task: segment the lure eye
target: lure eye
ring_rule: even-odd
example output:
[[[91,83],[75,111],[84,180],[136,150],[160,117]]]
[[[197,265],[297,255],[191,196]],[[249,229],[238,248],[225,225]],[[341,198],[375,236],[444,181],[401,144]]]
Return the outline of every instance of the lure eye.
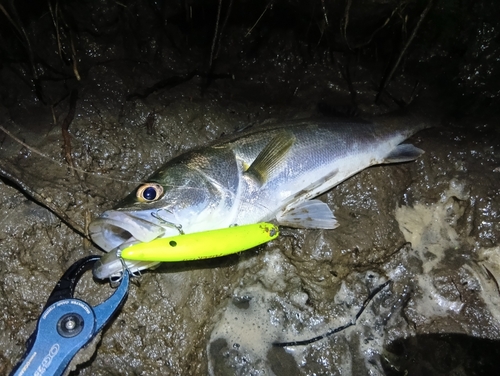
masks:
[[[154,201],[160,198],[163,193],[163,188],[160,184],[154,183],[148,183],[139,187],[137,191],[136,196],[140,202],[149,202]]]

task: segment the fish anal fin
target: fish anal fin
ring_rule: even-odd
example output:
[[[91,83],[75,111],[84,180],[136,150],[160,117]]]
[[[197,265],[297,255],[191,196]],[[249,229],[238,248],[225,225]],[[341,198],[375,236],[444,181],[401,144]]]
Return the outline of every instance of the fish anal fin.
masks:
[[[277,215],[276,218],[279,224],[290,227],[299,228],[333,229],[339,226],[339,225],[333,214],[333,213],[326,203],[316,199],[317,200],[310,200],[299,203],[298,205],[287,209]]]
[[[424,151],[418,148],[411,144],[400,144],[393,149],[383,160],[382,163],[397,163],[413,161],[424,153]]]
[[[295,137],[290,131],[283,131],[274,136],[268,143],[245,172],[245,174],[248,174],[258,181],[262,185],[267,181],[269,176],[273,173],[286,157],[288,153],[295,141]]]

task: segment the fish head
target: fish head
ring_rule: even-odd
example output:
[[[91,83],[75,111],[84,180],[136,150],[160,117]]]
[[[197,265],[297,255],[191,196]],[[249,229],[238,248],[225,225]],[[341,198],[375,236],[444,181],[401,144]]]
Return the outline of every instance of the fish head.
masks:
[[[120,257],[121,252],[124,248],[134,244],[151,241],[155,239],[176,236],[188,232],[204,231],[216,227],[227,227],[228,225],[213,220],[219,218],[225,218],[222,212],[227,208],[227,202],[213,190],[207,189],[201,189],[199,185],[192,186],[186,185],[173,187],[153,181],[141,185],[113,208],[104,212],[89,224],[89,232],[92,239],[98,246],[107,252],[94,266],[94,276],[99,279],[119,277],[123,269],[123,261]],[[126,267],[132,273],[154,266],[157,262],[134,261],[126,260]]]
[[[111,251],[124,244],[128,245],[140,242],[147,242],[159,238],[178,235],[182,232],[182,224],[177,213],[170,209],[173,205],[167,202],[168,197],[162,193],[166,190],[160,183],[150,182],[140,186],[112,209],[105,212],[89,224],[89,232],[92,239],[98,246],[107,252]]]
[[[142,242],[147,242],[160,238],[178,235],[182,233],[183,222],[180,220],[180,216],[185,215],[185,210],[178,210],[170,195],[165,194],[165,186],[157,182],[150,182],[141,185],[111,210],[107,210],[89,224],[89,232],[93,241],[107,253],[94,265],[93,274],[97,279],[119,280],[125,266],[130,273],[136,273],[144,269],[151,268],[158,264],[157,262],[139,261],[124,261],[120,256],[122,249],[131,245]]]

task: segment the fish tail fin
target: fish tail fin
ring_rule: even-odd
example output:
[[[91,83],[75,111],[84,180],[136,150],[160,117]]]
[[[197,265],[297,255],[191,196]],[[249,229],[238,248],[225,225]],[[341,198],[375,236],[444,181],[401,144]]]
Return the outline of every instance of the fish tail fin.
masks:
[[[441,127],[445,115],[448,111],[448,105],[438,98],[428,96],[418,98],[408,106],[400,109],[380,116],[372,120],[377,124],[379,124],[393,131],[398,131],[407,138],[420,131],[429,128]]]
[[[373,120],[378,125],[382,127],[384,131],[392,133],[397,132],[401,134],[405,139],[422,130],[425,129],[439,126],[439,121],[433,118],[428,117],[419,113],[418,114],[410,112],[406,110],[402,110],[380,116]]]

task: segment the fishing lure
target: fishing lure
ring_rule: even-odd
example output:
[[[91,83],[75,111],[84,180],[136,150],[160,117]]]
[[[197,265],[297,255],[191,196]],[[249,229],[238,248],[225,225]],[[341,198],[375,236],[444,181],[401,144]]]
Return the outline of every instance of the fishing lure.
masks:
[[[252,248],[276,238],[279,234],[279,230],[277,226],[264,222],[255,224],[238,226],[214,230],[180,235],[134,244],[122,250],[120,256],[126,260],[144,261],[175,262],[212,258],[233,254]]]

